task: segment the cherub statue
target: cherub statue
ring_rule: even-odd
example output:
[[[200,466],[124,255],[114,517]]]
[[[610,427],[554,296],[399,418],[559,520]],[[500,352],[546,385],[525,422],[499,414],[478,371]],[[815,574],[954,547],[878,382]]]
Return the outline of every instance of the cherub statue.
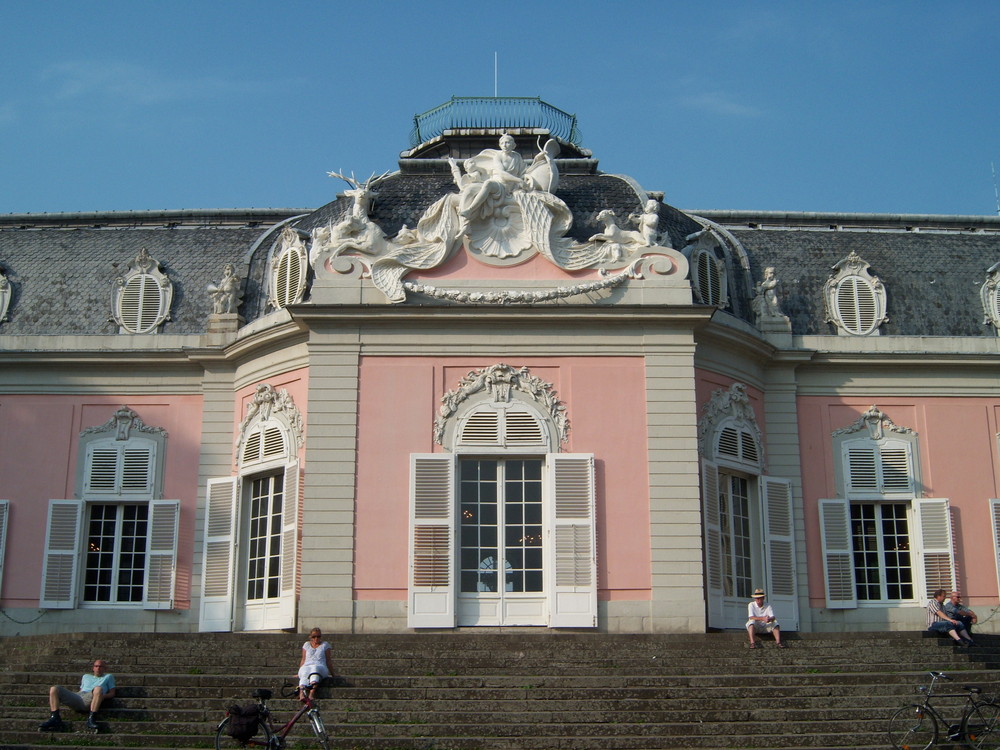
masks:
[[[241,287],[241,279],[236,275],[233,264],[227,263],[224,267],[223,277],[218,284],[209,284],[207,288],[212,300],[214,314],[232,314],[236,313],[243,295]]]
[[[755,291],[756,295],[751,304],[757,319],[758,324],[766,319],[786,319],[780,309],[777,293],[779,282],[775,277],[775,267],[767,267],[764,271],[763,279],[755,285]]]
[[[597,214],[597,220],[604,224],[604,228],[601,232],[591,236],[588,241],[595,243],[603,243],[605,260],[610,261],[618,261],[631,251],[625,247],[645,244],[642,233],[632,230],[622,229],[618,224],[618,220],[614,211],[606,208]]]

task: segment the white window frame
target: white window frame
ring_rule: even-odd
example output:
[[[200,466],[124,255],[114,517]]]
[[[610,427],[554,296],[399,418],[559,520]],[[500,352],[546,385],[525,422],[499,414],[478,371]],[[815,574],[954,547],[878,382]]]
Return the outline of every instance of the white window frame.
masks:
[[[3,577],[5,553],[5,547],[10,514],[10,504],[8,500],[0,500],[0,596],[2,596]]]
[[[157,333],[161,325],[168,319],[173,296],[173,285],[169,277],[161,271],[159,263],[143,248],[135,259],[129,262],[129,270],[115,281],[112,297],[112,317],[119,326],[119,333],[144,335]]]
[[[147,426],[132,409],[122,405],[105,424],[85,429],[81,434],[77,470],[77,499],[51,500],[49,504],[39,607],[58,609],[89,607],[172,609],[174,605],[180,501],[161,499],[167,433],[160,428]],[[87,565],[85,548],[87,508],[90,503],[119,505],[128,504],[145,504],[149,507],[142,602],[82,602],[83,595],[81,578]]]
[[[299,303],[304,299],[308,269],[308,257],[304,241],[293,228],[287,226],[282,232],[280,244],[272,260],[268,286],[269,292],[269,304],[276,309],[282,309],[290,305]]]
[[[886,292],[880,279],[869,272],[870,265],[853,251],[835,265],[831,276],[827,281],[824,288],[827,320],[836,326],[838,335],[853,336],[880,336],[879,327],[888,320],[886,313]]]

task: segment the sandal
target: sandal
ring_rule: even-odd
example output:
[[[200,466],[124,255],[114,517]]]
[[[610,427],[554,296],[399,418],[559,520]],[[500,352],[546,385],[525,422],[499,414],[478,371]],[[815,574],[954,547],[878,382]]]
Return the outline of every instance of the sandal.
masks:
[[[757,647],[756,643],[752,643],[749,645],[749,649],[756,649]]]
[[[784,649],[788,647],[783,643],[779,643],[777,647],[780,649]]]

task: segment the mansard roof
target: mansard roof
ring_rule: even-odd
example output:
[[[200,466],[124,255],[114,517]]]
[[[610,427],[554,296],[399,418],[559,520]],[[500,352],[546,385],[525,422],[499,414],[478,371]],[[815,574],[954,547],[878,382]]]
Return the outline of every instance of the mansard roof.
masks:
[[[725,227],[745,247],[753,279],[760,280],[766,267],[773,267],[781,285],[781,311],[791,319],[793,333],[803,335],[831,334],[836,330],[827,320],[822,291],[836,264],[853,252],[871,265],[870,272],[880,279],[887,293],[888,321],[881,326],[882,335],[928,336],[996,336],[995,331],[984,326],[980,292],[989,268],[1000,260],[1000,217],[819,213],[692,211]]]

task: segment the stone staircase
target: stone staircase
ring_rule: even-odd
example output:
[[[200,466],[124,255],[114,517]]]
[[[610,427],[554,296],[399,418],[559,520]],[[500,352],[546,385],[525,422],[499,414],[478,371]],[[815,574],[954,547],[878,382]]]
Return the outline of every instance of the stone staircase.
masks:
[[[979,646],[964,651],[922,633],[788,634],[789,649],[777,650],[769,639],[759,650],[748,651],[743,633],[692,635],[623,635],[477,630],[473,632],[384,635],[331,635],[336,665],[346,684],[326,688],[320,703],[334,748],[365,750],[661,750],[671,748],[751,749],[887,748],[886,721],[895,707],[913,700],[929,669],[952,672],[956,684],[980,684],[987,693],[1000,693],[1000,636],[979,636]],[[14,637],[0,641],[0,748],[213,748],[215,729],[229,703],[248,703],[253,687],[273,688],[272,710],[282,722],[295,708],[294,700],[277,698],[279,687],[293,678],[304,634],[194,634],[141,635],[84,633],[60,636]],[[120,686],[113,706],[101,714],[102,732],[96,736],[83,733],[83,718],[63,709],[71,731],[53,734],[36,731],[47,715],[47,686],[56,683],[74,687],[96,657],[106,658]],[[289,738],[289,747],[318,748],[306,723],[301,721]],[[959,716],[961,701],[942,701],[947,716]]]

